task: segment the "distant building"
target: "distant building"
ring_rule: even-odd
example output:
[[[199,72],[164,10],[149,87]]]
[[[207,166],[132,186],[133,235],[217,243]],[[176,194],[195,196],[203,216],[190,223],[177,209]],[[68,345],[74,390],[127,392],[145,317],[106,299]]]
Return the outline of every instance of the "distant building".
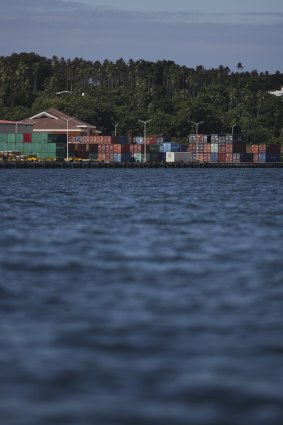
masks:
[[[283,87],[281,87],[281,90],[273,91],[269,91],[268,93],[272,94],[279,97],[279,96],[283,96]]]
[[[62,134],[68,133],[70,137],[71,136],[94,135],[99,135],[101,132],[97,130],[96,126],[91,125],[76,118],[59,111],[55,108],[51,108],[46,111],[43,111],[23,121],[23,122],[28,123],[33,125],[33,129],[34,133]]]

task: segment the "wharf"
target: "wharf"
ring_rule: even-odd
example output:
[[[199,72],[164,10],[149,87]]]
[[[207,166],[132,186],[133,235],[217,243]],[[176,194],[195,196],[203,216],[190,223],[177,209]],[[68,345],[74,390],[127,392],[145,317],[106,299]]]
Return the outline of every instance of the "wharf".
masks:
[[[93,161],[70,162],[58,161],[0,161],[0,169],[22,168],[20,169],[29,168],[45,169],[50,168],[126,168],[131,169],[144,168],[213,168],[283,168],[283,162],[248,163],[246,162],[239,163],[213,162],[191,162],[187,163],[179,162],[174,163],[158,162],[148,162],[144,163],[136,162],[115,162],[109,163]]]

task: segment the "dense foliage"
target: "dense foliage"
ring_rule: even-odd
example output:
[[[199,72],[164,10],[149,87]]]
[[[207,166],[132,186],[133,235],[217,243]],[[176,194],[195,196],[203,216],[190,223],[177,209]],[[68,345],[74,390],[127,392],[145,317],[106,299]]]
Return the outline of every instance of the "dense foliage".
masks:
[[[95,125],[105,134],[112,134],[115,123],[119,134],[142,135],[144,126],[139,120],[152,120],[148,125],[148,133],[168,136],[179,141],[186,141],[189,133],[195,131],[195,125],[190,122],[204,121],[198,131],[205,133],[231,133],[232,125],[235,132],[247,132],[251,142],[267,142],[280,140],[283,121],[282,98],[269,94],[268,91],[280,89],[283,84],[283,74],[278,71],[274,74],[253,72],[245,72],[241,63],[237,63],[237,72],[232,72],[228,67],[220,66],[216,69],[207,69],[200,65],[194,69],[179,65],[167,60],[152,62],[142,60],[125,62],[122,58],[114,62],[106,60],[102,63],[98,61],[92,62],[77,58],[73,60],[55,57],[49,59],[33,53],[22,53],[0,58],[0,119],[20,120],[52,107],[59,109],[71,115]]]

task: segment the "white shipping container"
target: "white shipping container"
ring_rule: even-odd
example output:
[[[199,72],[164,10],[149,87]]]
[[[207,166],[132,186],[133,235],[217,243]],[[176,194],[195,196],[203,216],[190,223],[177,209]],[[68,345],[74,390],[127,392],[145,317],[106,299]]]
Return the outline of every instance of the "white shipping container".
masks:
[[[187,163],[192,162],[193,159],[192,154],[191,152],[166,152],[166,162],[182,162]]]

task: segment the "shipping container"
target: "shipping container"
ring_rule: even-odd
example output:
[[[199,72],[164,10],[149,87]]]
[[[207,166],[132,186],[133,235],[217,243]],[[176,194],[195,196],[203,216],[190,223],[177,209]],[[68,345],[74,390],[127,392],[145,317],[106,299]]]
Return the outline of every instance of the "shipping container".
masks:
[[[24,133],[23,136],[23,143],[31,143],[32,141],[32,134],[30,133]]]
[[[179,150],[179,145],[175,143],[164,143],[159,145],[159,151],[162,152],[178,152]]]
[[[134,153],[133,156],[134,161],[137,162],[142,162],[142,157],[144,156],[140,153]]]
[[[89,155],[89,159],[93,161],[97,161],[98,157],[98,153],[94,153],[90,152]]]
[[[279,143],[277,144],[270,144],[266,145],[266,153],[269,154],[280,154],[281,148],[280,144]]]
[[[226,153],[218,153],[218,162],[226,162]]]
[[[166,152],[166,162],[172,162],[176,163],[177,162],[182,162],[187,163],[192,162],[192,154],[188,152]]]
[[[229,144],[233,143],[233,135],[231,134],[226,134],[225,138],[226,136],[226,143]]]
[[[233,153],[233,147],[232,143],[226,143],[225,148],[226,153]]]
[[[241,163],[246,162],[251,162],[252,164],[253,160],[253,153],[243,153],[241,154],[240,155],[240,161]]]
[[[204,144],[204,153],[209,153],[210,155],[211,151],[211,144]]]
[[[36,142],[41,143],[48,143],[48,133],[32,133],[32,143]]]
[[[218,144],[216,143],[211,143],[211,152],[218,153]]]
[[[204,153],[204,144],[202,143],[197,143],[196,147],[197,145],[197,153]]]
[[[48,133],[47,138],[48,143],[66,143],[67,141],[67,134],[49,134]]]
[[[224,144],[225,145],[219,144],[218,147],[218,153],[226,153],[226,145]]]
[[[241,155],[240,153],[233,153],[232,156],[232,162],[235,163],[240,163],[241,158],[240,154]]]
[[[219,138],[218,134],[211,134],[211,143],[218,143]]]
[[[266,162],[281,162],[280,159],[280,153],[266,153]]]
[[[210,161],[213,162],[217,162],[218,160],[218,153],[216,152],[211,152],[210,157]]]
[[[134,143],[139,144],[143,144],[143,137],[135,137],[134,139]]]

